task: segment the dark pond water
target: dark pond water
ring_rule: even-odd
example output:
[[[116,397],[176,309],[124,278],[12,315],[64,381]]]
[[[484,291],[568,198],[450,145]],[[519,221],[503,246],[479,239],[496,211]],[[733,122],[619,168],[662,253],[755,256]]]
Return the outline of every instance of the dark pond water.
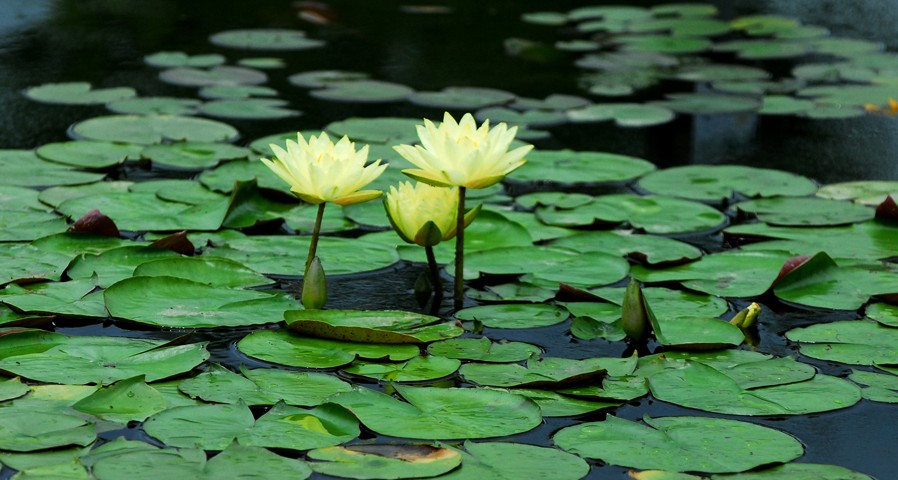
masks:
[[[332,121],[355,116],[435,116],[434,110],[403,103],[371,106],[317,101],[284,80],[294,70],[340,69],[368,72],[375,78],[408,85],[418,90],[436,90],[449,86],[491,87],[540,98],[552,93],[584,94],[576,85],[577,69],[568,60],[530,62],[507,55],[502,42],[510,36],[553,41],[559,33],[554,29],[521,23],[520,13],[548,9],[562,11],[597,2],[553,1],[452,1],[450,14],[399,14],[399,7],[409,2],[333,0],[327,4],[334,23],[316,26],[297,21],[297,7],[291,1],[179,0],[130,1],[108,0],[0,0],[0,148],[33,148],[45,143],[65,140],[68,127],[75,122],[104,112],[103,107],[66,107],[33,103],[20,94],[25,87],[53,82],[86,81],[100,87],[133,86],[141,96],[193,96],[195,89],[158,82],[157,71],[141,62],[146,54],[175,49],[193,54],[216,52],[238,59],[240,54],[210,47],[207,36],[226,29],[270,27],[301,28],[329,43],[324,49],[279,54],[292,71],[272,75],[270,85],[304,115],[287,121],[229,121],[242,132],[241,142],[287,130],[318,129]],[[687,164],[740,163],[801,173],[824,183],[863,179],[898,180],[898,121],[878,116],[826,121],[746,115],[684,116],[667,125],[626,131],[606,124],[567,125],[552,130],[553,138],[540,147],[601,150],[639,156],[662,167]],[[898,458],[898,419],[892,407],[866,401],[854,407],[832,413],[794,417],[760,417],[751,421],[791,433],[807,444],[801,462],[838,464],[883,479],[894,478],[894,459]],[[898,48],[898,1],[744,0],[715,2],[725,18],[754,13],[781,13],[830,28],[836,35],[882,41],[891,49]],[[367,308],[415,308],[410,287],[422,266],[404,264],[385,272],[334,280],[337,291],[366,292],[392,290],[398,294],[365,299]],[[796,355],[798,350],[781,336],[787,329],[820,321],[856,318],[855,314],[830,314],[794,309],[769,298],[760,321],[760,350],[778,355]],[[540,344],[550,356],[580,357],[621,355],[624,344],[572,341],[565,324],[519,334],[503,330],[501,337]],[[198,333],[196,340],[211,340],[212,359],[232,367],[257,362],[238,353],[233,344],[250,330]],[[644,399],[616,409],[615,414],[628,419],[696,413],[667,403]],[[548,419],[542,427],[511,439],[548,446],[551,432],[575,422],[604,417],[600,413],[588,418]],[[88,325],[58,330],[66,333],[173,337],[172,332],[136,332],[112,325]],[[595,466],[589,478],[625,478],[625,468]],[[826,373],[847,376],[848,367],[802,358]],[[705,247],[719,244],[720,237],[691,239]],[[768,61],[764,68],[781,69],[787,66]],[[134,177],[156,175],[150,172],[132,171]],[[664,88],[683,89],[685,85],[670,84]],[[337,297],[330,306],[345,307]],[[625,2],[649,5],[663,2]],[[296,288],[288,281],[282,288]]]

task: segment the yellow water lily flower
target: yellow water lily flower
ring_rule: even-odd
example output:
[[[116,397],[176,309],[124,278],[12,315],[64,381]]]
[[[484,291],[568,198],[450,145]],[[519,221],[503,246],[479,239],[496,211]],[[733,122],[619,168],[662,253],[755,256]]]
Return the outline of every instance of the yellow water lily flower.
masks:
[[[445,113],[442,123],[438,126],[425,118],[423,126],[416,127],[421,145],[400,145],[393,147],[399,154],[419,168],[402,170],[405,174],[419,181],[436,186],[457,186],[476,189],[488,187],[502,180],[505,176],[525,163],[524,157],[533,146],[523,146],[510,151],[508,150],[517,132],[517,127],[510,128],[503,122],[490,129],[488,119],[478,128],[472,114],[465,114],[458,123],[449,113]]]
[[[401,182],[398,189],[392,185],[384,200],[387,215],[395,231],[404,241],[427,247],[452,238],[456,235],[457,227],[458,193],[456,188],[446,188],[434,187],[424,183]],[[464,225],[469,225],[480,208],[479,206],[465,214]]]
[[[378,177],[388,167],[379,160],[366,167],[369,147],[366,145],[357,151],[354,144],[345,136],[335,144],[331,140],[326,133],[322,133],[317,137],[311,136],[307,142],[301,134],[297,134],[297,141],[287,140],[285,150],[276,144],[269,145],[276,157],[271,159],[262,158],[261,161],[291,186],[291,191],[301,199],[312,204],[331,202],[341,205],[349,205],[366,201],[379,197],[383,193],[378,190],[360,190]]]

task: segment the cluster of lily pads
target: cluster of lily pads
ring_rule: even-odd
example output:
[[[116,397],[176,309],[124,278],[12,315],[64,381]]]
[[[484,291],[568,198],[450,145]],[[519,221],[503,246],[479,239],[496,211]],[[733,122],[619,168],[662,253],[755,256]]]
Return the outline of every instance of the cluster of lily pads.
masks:
[[[794,463],[804,452],[800,439],[748,421],[697,416],[646,417],[636,422],[614,415],[616,407],[648,397],[693,409],[737,416],[796,415],[846,409],[861,400],[898,403],[898,268],[886,261],[898,253],[894,182],[860,182],[819,186],[809,179],[781,171],[729,165],[657,169],[647,160],[605,152],[539,149],[527,155],[528,162],[502,183],[470,193],[484,207],[464,233],[467,308],[427,316],[410,303],[404,311],[367,310],[364,298],[396,295],[412,290],[364,292],[354,310],[301,310],[291,286],[304,268],[317,208],[294,197],[286,184],[259,160],[297,132],[276,132],[235,146],[238,129],[207,117],[248,119],[292,114],[256,69],[284,67],[275,57],[252,57],[227,67],[224,56],[161,52],[145,58],[164,80],[199,87],[202,99],[140,97],[130,88],[93,90],[85,84],[46,84],[24,92],[32,99],[53,103],[104,104],[117,115],[81,120],[70,129],[73,140],[0,153],[0,213],[7,227],[0,231],[0,372],[0,461],[23,478],[219,478],[247,473],[304,478],[314,473],[351,478],[582,478],[603,464],[632,469],[638,479],[870,479],[838,466]],[[318,254],[327,260],[332,295],[351,299],[357,292],[341,286],[362,275],[389,276],[422,266],[425,252],[401,242],[378,202],[329,208],[322,219]],[[858,320],[813,324],[786,332],[804,357],[855,366],[849,379],[828,375],[795,358],[767,355],[748,329],[729,323],[740,303],[751,301],[858,313]],[[349,118],[321,126],[321,132],[370,145],[369,157],[393,162],[369,187],[385,190],[404,177],[392,144],[416,144],[418,118]],[[654,313],[650,353],[604,356],[594,352],[628,350],[620,314],[627,279],[642,282],[645,301]],[[210,39],[217,46],[276,51],[324,46],[299,31],[250,30],[217,34]],[[310,94],[324,100],[370,100],[383,86],[345,72],[305,72],[289,78],[318,82]],[[506,92],[489,100],[507,110],[479,111],[497,122],[516,107],[566,118],[577,97],[524,98]],[[551,433],[551,447],[522,444],[514,438],[555,418],[565,419],[564,428]],[[563,331],[579,359],[557,357],[538,336]],[[416,94],[419,105],[435,97],[468,109],[462,100],[485,90]],[[564,14],[565,22],[589,18],[613,25],[621,13]],[[433,247],[443,264],[452,258],[451,246]],[[517,332],[532,332],[533,343],[506,340]],[[53,332],[87,325],[90,335]],[[694,8],[649,14],[684,16]],[[406,101],[413,91],[376,101]],[[224,343],[225,353],[194,335]],[[627,45],[650,45],[650,37]]]
[[[776,15],[756,15],[721,20],[715,6],[702,4],[666,4],[647,8],[632,6],[585,6],[567,12],[547,11],[527,13],[522,18],[525,22],[559,28],[560,38],[553,44],[519,38],[508,39],[505,47],[515,55],[536,60],[561,56],[573,57],[574,64],[585,72],[579,78],[580,85],[591,94],[609,98],[633,96],[655,91],[664,82],[694,83],[709,86],[704,92],[667,93],[664,98],[638,103],[599,103],[572,111],[569,115],[575,121],[615,120],[619,125],[667,123],[675,113],[757,112],[763,115],[795,115],[812,118],[847,118],[863,115],[866,110],[880,111],[894,95],[898,77],[898,54],[884,51],[882,43],[832,36],[827,28]],[[795,62],[788,76],[765,70],[763,62],[784,60]]]

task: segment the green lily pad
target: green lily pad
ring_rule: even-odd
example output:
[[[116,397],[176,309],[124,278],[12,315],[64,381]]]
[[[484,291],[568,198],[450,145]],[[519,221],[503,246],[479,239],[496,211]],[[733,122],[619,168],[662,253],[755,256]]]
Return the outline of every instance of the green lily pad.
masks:
[[[526,164],[515,172],[512,180],[530,182],[553,182],[565,184],[595,183],[610,182],[622,182],[634,179],[654,170],[654,165],[645,160],[634,157],[601,152],[576,151],[568,150],[539,150],[528,154]]]
[[[77,185],[95,182],[103,179],[106,174],[80,171],[61,164],[43,160],[30,150],[0,150],[0,184],[9,186],[28,187],[42,187],[64,185]]]
[[[141,231],[149,230],[164,231],[197,230],[217,230],[221,225],[228,210],[229,204],[227,197],[206,204],[196,205],[186,205],[182,203],[162,200],[155,193],[143,192],[114,192],[95,194],[66,200],[56,208],[59,212],[73,219],[79,218],[91,210],[99,210],[114,221],[120,230]]]
[[[258,187],[279,191],[291,196],[290,186],[278,177],[259,160],[237,160],[222,164],[216,168],[204,171],[199,177],[199,181],[208,188],[220,192],[230,193],[234,188],[235,182],[243,182],[256,180]]]
[[[403,361],[418,356],[421,350],[415,345],[375,344],[354,343],[299,336],[287,330],[262,330],[248,335],[238,342],[237,347],[242,353],[254,358],[279,364],[305,368],[333,368],[348,365],[357,358]]]
[[[734,207],[740,211],[755,214],[759,220],[772,225],[791,226],[835,226],[861,222],[872,219],[874,215],[874,209],[861,205],[838,200],[830,200],[815,198],[766,198],[740,202]]]
[[[765,95],[759,113],[763,115],[788,115],[804,113],[816,108],[814,102],[807,100],[797,99],[793,97],[785,95]]]
[[[654,193],[708,201],[718,201],[731,198],[737,192],[749,197],[800,196],[814,193],[817,187],[812,181],[804,177],[776,170],[730,165],[694,165],[666,169],[648,174],[639,181],[639,186]]]
[[[208,99],[248,99],[254,97],[277,97],[278,91],[266,86],[256,85],[210,85],[200,89],[199,93],[200,97]]]
[[[654,18],[640,19],[633,22],[630,26],[630,31],[639,33],[654,32],[667,32],[674,36],[688,36],[697,37],[722,35],[730,31],[731,27],[727,22],[711,18],[701,17],[672,17],[660,18],[656,17]]]
[[[392,117],[362,118],[351,118],[330,123],[324,128],[330,133],[338,137],[349,136],[351,140],[358,142],[384,144],[407,143],[414,143],[418,141],[416,127],[422,122],[416,118]]]
[[[96,169],[104,169],[118,165],[129,159],[135,160],[140,157],[141,146],[106,142],[80,141],[71,141],[46,144],[38,148],[35,152],[41,158],[54,162],[79,168]]]
[[[537,426],[541,421],[539,409],[534,403],[521,396],[501,391],[466,388],[449,388],[415,387],[396,385],[396,390],[408,403],[376,391],[363,388],[333,396],[332,401],[345,407],[357,417],[365,426],[382,435],[421,439],[432,439],[485,438],[510,435],[527,431]]]
[[[544,417],[567,417],[581,415],[604,409],[616,407],[620,406],[624,402],[616,401],[612,402],[602,401],[596,401],[570,397],[552,391],[546,390],[515,388],[512,392],[526,397],[535,402],[540,408],[541,412]]]
[[[329,447],[316,449],[308,452],[308,457],[313,460],[310,464],[313,470],[321,474],[358,479],[387,479],[426,478],[438,476],[455,468],[461,463],[462,456],[457,450],[421,445],[357,445],[345,447]]]
[[[288,329],[318,337],[365,343],[423,343],[457,337],[463,333],[463,329],[452,322],[435,323],[441,321],[438,317],[402,311],[321,310],[289,310],[283,313]]]
[[[48,210],[47,206],[39,200],[39,193],[36,189],[22,187],[2,185],[0,188],[0,210],[32,210],[36,212],[40,211],[43,212]]]
[[[843,380],[822,374],[814,374],[813,368],[790,359],[774,359],[741,364],[734,369],[717,369],[697,361],[679,362],[675,368],[668,368],[647,377],[653,395],[657,399],[692,408],[719,413],[741,415],[793,415],[813,413],[845,408],[855,404],[861,399],[860,389]],[[804,379],[792,382],[783,378]],[[758,382],[758,377],[771,380]],[[739,374],[734,377],[730,372]],[[745,384],[750,379],[752,383]]]
[[[313,90],[309,93],[312,97],[330,101],[370,103],[393,102],[404,100],[414,93],[413,89],[407,86],[395,83],[373,80],[359,80],[346,82],[332,83],[321,89]]]
[[[0,401],[8,401],[22,396],[29,393],[30,389],[27,385],[23,384],[19,378],[17,377],[3,380],[0,384]]]
[[[610,120],[614,120],[617,126],[624,127],[646,127],[664,124],[673,120],[675,116],[674,112],[667,108],[649,105],[630,103],[604,103],[600,104],[593,104],[585,107],[567,111],[568,118],[573,122],[592,122]],[[593,93],[597,93],[593,87]]]
[[[688,54],[699,53],[707,50],[713,44],[710,40],[699,37],[656,35],[647,35],[634,35],[617,37],[616,40],[621,44],[621,50],[631,52],[646,52],[670,54]]]
[[[713,49],[717,51],[730,52],[734,53],[738,58],[750,60],[785,59],[797,57],[807,54],[811,50],[811,46],[805,43],[800,43],[788,40],[772,39],[747,39],[722,42],[714,45]]]
[[[239,445],[236,441],[207,462],[203,451],[195,449],[158,449],[142,442],[136,442],[147,447],[134,447],[105,451],[92,461],[91,472],[99,480],[115,480],[127,478],[142,480],[150,480],[161,475],[171,478],[193,478],[207,480],[219,478],[252,476],[261,479],[273,479],[286,476],[300,480],[310,477],[312,471],[304,461],[282,457],[263,448]],[[94,449],[90,455],[97,454],[99,449]],[[105,447],[115,442],[102,445]]]
[[[506,104],[514,100],[515,95],[506,91],[494,89],[474,87],[448,87],[438,92],[417,92],[407,98],[410,102],[419,105],[431,107],[471,110],[476,110],[492,106]]]
[[[70,259],[68,255],[61,253],[47,251],[28,244],[12,243],[0,243],[0,284],[5,284],[16,281],[53,280],[59,280],[61,275]]]
[[[728,475],[713,475],[711,480],[874,480],[870,476],[850,470],[841,466],[831,465],[796,463],[789,463],[751,472]]]
[[[605,285],[618,281],[625,277],[628,270],[628,263],[619,257],[598,252],[582,254],[565,249],[537,246],[513,247],[477,251],[465,256],[464,277],[470,279],[477,278],[481,273],[499,275],[531,274],[537,278],[555,284],[562,282],[583,288]],[[515,259],[529,258],[528,264],[524,265]],[[453,271],[448,266],[446,270]]]
[[[873,296],[898,293],[898,272],[878,265],[858,265],[840,266],[825,253],[821,252],[791,271],[775,285],[774,292],[779,299],[798,304],[821,308],[848,310],[857,310]]]
[[[97,288],[97,279],[89,277],[84,279],[61,282],[45,282],[32,284],[21,287],[12,284],[0,291],[0,302],[13,308],[20,312],[31,314],[51,314],[84,318],[105,319],[108,315],[104,306],[101,293],[93,291]]]
[[[463,445],[461,467],[441,477],[446,480],[477,480],[487,478],[498,480],[516,480],[520,478],[566,480],[575,480],[585,477],[589,472],[590,466],[580,457],[555,449],[524,444],[505,442],[476,442],[466,441]]]
[[[488,107],[478,110],[475,114],[475,118],[481,122],[488,120],[492,126],[503,121],[509,125],[525,126],[529,128],[551,127],[566,123],[567,119],[564,113],[558,111],[534,109],[519,111],[511,108],[503,107]],[[520,139],[520,128],[518,136]],[[529,155],[527,160],[530,161]]]
[[[898,403],[898,376],[891,374],[876,373],[872,372],[857,370],[853,370],[848,379],[862,386],[861,391],[863,398],[873,401],[887,403]]]
[[[644,424],[610,416],[605,421],[581,424],[565,428],[554,435],[554,442],[563,449],[590,458],[599,459],[607,463],[642,469],[662,469],[676,472],[691,471],[715,473],[743,471],[774,462],[787,462],[803,455],[803,447],[796,439],[779,431],[749,423],[716,418],[680,417],[643,418]]]
[[[160,440],[169,446],[210,450],[223,450],[236,439],[241,445],[300,450],[330,446],[349,441],[359,435],[358,422],[341,407],[329,404],[309,410],[278,404],[256,421],[246,404],[233,404],[204,405],[175,407],[153,415],[144,422],[144,428],[147,434]],[[192,426],[201,421],[203,428],[197,429]]]
[[[570,209],[551,207],[538,208],[536,214],[540,221],[551,225],[568,227],[579,226],[589,226],[595,224],[617,224],[627,221],[632,227],[642,229],[649,233],[666,234],[689,233],[712,229],[723,225],[726,221],[725,216],[714,208],[692,201],[660,196],[641,196],[629,194],[615,194],[595,197],[591,203]]]
[[[110,249],[98,254],[85,253],[75,257],[66,270],[66,275],[73,279],[89,279],[95,275],[98,277],[96,284],[102,287],[106,287],[121,280],[131,277],[135,268],[143,263],[154,260],[168,258],[177,258],[181,256],[170,250],[138,245],[131,245],[122,247]]]
[[[434,380],[450,376],[456,372],[461,364],[460,360],[431,355],[429,356],[419,356],[405,362],[397,363],[386,363],[357,361],[342,370],[346,373],[382,381],[395,382],[414,382]]]
[[[677,70],[674,77],[680,80],[696,82],[721,81],[734,81],[761,80],[769,78],[770,74],[766,71],[762,69],[743,65],[731,64],[722,64],[713,63],[705,64],[689,65]]]
[[[758,111],[762,104],[756,99],[750,97],[707,93],[675,93],[667,95],[667,100],[652,102],[651,105],[670,109],[678,113],[701,115],[730,114]]]
[[[37,381],[70,384],[105,384],[139,375],[145,375],[148,381],[161,380],[188,371],[208,358],[204,343],[169,346],[163,341],[117,337],[69,336],[59,334],[37,334],[33,331],[22,331],[0,337],[0,369]],[[24,352],[18,345],[21,341],[38,342]]]
[[[547,245],[575,250],[584,253],[592,251],[596,251],[620,255],[655,266],[663,266],[683,263],[700,258],[702,254],[700,250],[686,243],[669,238],[643,234],[637,234],[631,231],[612,230],[614,231],[596,231],[584,232],[553,240]]]
[[[215,247],[207,247],[203,254],[229,258],[240,262],[256,271],[268,274],[289,275],[297,275],[303,272],[310,238],[306,236],[254,236],[227,240],[223,245]],[[331,237],[321,237],[319,242],[317,251],[328,276],[374,270],[390,266],[399,260],[395,249],[362,240]]]
[[[144,382],[144,376],[140,375],[130,378],[122,379],[110,385],[102,387],[94,393],[80,400],[72,406],[76,410],[93,415],[101,419],[121,423],[126,423],[130,421],[142,421],[151,415],[166,409],[166,401],[162,394]]]
[[[680,281],[685,287],[712,295],[724,297],[752,297],[760,295],[767,291],[777,276],[783,264],[792,255],[778,250],[762,251],[751,251],[733,250],[707,255],[692,263],[661,270],[651,269],[636,265],[632,268],[631,275],[639,281],[651,283],[655,282]]]
[[[197,113],[197,108],[202,104],[201,100],[175,97],[137,97],[113,102],[106,105],[107,109],[114,113],[128,115],[164,115],[187,116],[193,115]]]
[[[284,51],[301,50],[324,46],[324,41],[308,38],[304,31],[289,29],[244,29],[219,32],[210,36],[209,40],[212,44],[225,47],[250,50],[267,50]]]
[[[506,363],[517,362],[525,360],[533,355],[538,355],[542,352],[538,346],[521,342],[509,342],[501,341],[495,342],[486,337],[479,338],[466,338],[450,339],[432,343],[427,348],[427,354],[457,359],[494,363]]]
[[[74,186],[60,186],[48,188],[41,191],[38,197],[41,202],[50,206],[56,207],[66,200],[94,194],[115,192],[119,193],[128,191],[130,186],[134,185],[133,182],[125,181],[102,181],[98,182]]]
[[[53,213],[47,212],[39,212],[31,210],[0,210],[0,224],[4,225],[4,229],[0,231],[0,242],[15,242],[28,241],[54,234],[65,232],[69,227],[65,219]]]
[[[94,424],[76,416],[63,413],[54,413],[18,408],[2,408],[0,412],[0,430],[3,434],[0,438],[0,449],[17,452],[27,452],[71,445],[87,446],[96,439],[96,428]]]
[[[75,124],[72,128],[73,134],[80,138],[102,141],[141,144],[146,145],[160,143],[164,141],[214,142],[234,140],[239,134],[232,126],[214,120],[166,115],[139,116],[135,115],[112,115],[92,118]]]
[[[133,184],[129,186],[128,191],[132,192],[153,193],[162,200],[190,205],[210,204],[228,198],[223,195],[208,189],[201,184],[195,181],[186,179],[161,179],[157,180],[148,180]]]
[[[159,68],[164,68],[188,66],[193,67],[211,67],[223,64],[226,60],[224,56],[217,54],[211,54],[189,55],[183,52],[177,51],[160,51],[144,57],[144,62],[151,66]]]
[[[223,65],[210,68],[179,67],[163,70],[159,75],[159,80],[176,85],[199,87],[221,85],[253,85],[265,83],[269,77],[263,72],[248,68]]]
[[[51,83],[25,89],[24,95],[32,100],[44,103],[72,105],[82,105],[103,104],[113,101],[136,96],[135,90],[129,87],[123,87],[99,89],[93,89],[90,83],[84,82],[72,82],[68,83]]]
[[[133,276],[149,276],[153,277],[168,276],[182,278],[216,287],[245,288],[268,285],[273,282],[266,277],[233,260],[208,256],[201,257],[189,257],[161,258],[140,263],[133,271]]]
[[[885,326],[898,327],[898,306],[885,303],[875,303],[868,306],[865,311],[866,317],[874,320]]]
[[[884,326],[872,321],[842,321],[830,323],[819,324],[793,329],[786,332],[786,338],[799,344],[800,354],[813,358],[857,365],[885,364],[890,365],[898,364],[898,329]]]
[[[126,279],[113,284],[104,291],[106,306],[112,316],[143,324],[179,328],[208,328],[253,325],[282,321],[284,311],[296,307],[296,300],[285,295],[215,286],[170,276],[140,276]]]
[[[230,119],[281,119],[300,115],[299,111],[286,108],[288,102],[279,99],[245,98],[243,99],[223,99],[207,102],[200,106],[199,111],[208,116]]]
[[[465,380],[476,385],[500,387],[514,387],[544,389],[553,389],[562,388],[581,383],[592,383],[606,374],[621,375],[632,373],[636,365],[635,357],[626,359],[608,358],[590,358],[582,360],[574,360],[563,358],[550,358],[536,359],[531,357],[525,366],[517,364],[490,364],[470,363],[463,365],[459,372]]]
[[[771,226],[764,224],[745,224],[728,228],[725,234],[738,238],[773,239],[744,246],[744,250],[775,250],[789,252],[793,255],[813,255],[823,250],[834,259],[845,259],[860,260],[871,264],[875,260],[894,256],[898,243],[897,229],[892,226],[873,221],[839,227],[817,227],[795,228]]]
[[[456,318],[469,321],[475,320],[490,328],[535,328],[553,325],[563,322],[568,318],[566,310],[560,307],[547,304],[504,304],[470,307],[456,312]]]
[[[309,88],[322,88],[334,83],[349,81],[357,81],[369,79],[369,75],[365,73],[352,71],[326,70],[310,71],[293,74],[288,77],[288,81],[292,84],[300,87]]]
[[[154,166],[161,166],[168,168],[195,170],[201,170],[213,167],[223,161],[248,158],[253,154],[249,149],[226,144],[185,142],[172,144],[148,146],[140,152],[140,156],[151,161]]]
[[[351,390],[350,385],[334,376],[322,373],[271,369],[249,369],[241,367],[242,376],[214,363],[209,370],[195,377],[181,381],[177,388],[182,392],[192,397],[201,399],[208,402],[225,403],[237,403],[242,402],[248,405],[273,405],[281,401],[289,405],[308,406],[316,406],[325,402],[326,398],[333,394]]]
[[[898,198],[898,182],[892,181],[857,181],[855,182],[845,182],[827,185],[820,187],[816,194],[819,197],[836,200],[852,200],[857,203],[874,206],[881,204],[889,194]]]

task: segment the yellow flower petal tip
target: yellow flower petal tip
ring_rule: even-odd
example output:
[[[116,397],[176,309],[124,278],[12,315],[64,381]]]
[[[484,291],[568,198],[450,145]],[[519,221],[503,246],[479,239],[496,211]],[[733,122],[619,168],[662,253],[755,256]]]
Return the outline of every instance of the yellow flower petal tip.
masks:
[[[369,149],[367,145],[357,150],[354,143],[345,136],[335,144],[325,132],[316,137],[312,135],[307,141],[301,134],[297,134],[297,141],[287,140],[285,148],[275,144],[269,145],[275,155],[272,159],[263,158],[260,160],[279,177],[290,185],[290,190],[298,197],[304,201],[315,204],[330,202],[347,205],[377,198],[381,193],[375,190],[359,195],[359,190],[373,181],[386,169],[387,165],[378,160],[366,166]]]
[[[478,127],[474,118],[470,113],[464,114],[458,123],[447,111],[439,127],[426,118],[417,130],[421,145],[398,145],[393,149],[417,168],[402,171],[407,175],[419,181],[436,186],[459,186],[476,189],[491,186],[525,163],[524,157],[533,147],[529,145],[509,150],[518,127],[508,128],[507,124],[501,123],[491,128],[487,119]]]

